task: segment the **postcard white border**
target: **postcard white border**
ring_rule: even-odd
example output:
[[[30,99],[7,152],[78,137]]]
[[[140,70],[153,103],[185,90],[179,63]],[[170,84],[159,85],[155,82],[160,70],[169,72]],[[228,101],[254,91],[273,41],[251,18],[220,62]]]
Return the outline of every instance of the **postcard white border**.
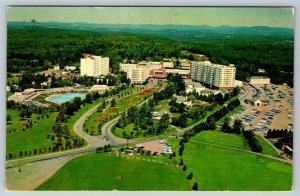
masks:
[[[280,196],[285,195],[300,195],[300,160],[299,150],[300,148],[300,135],[298,132],[300,129],[300,124],[297,118],[300,118],[300,86],[300,70],[299,66],[300,60],[300,47],[298,43],[300,32],[298,28],[299,26],[299,18],[298,9],[300,9],[300,1],[296,0],[271,0],[212,0],[179,0],[175,1],[169,0],[154,0],[150,1],[130,0],[125,1],[119,0],[85,0],[42,0],[0,0],[0,91],[2,92],[0,95],[0,106],[2,110],[0,114],[0,191],[0,195],[4,196],[9,195],[45,195],[49,196],[56,195],[70,195],[75,196],[84,195],[122,195],[139,195],[143,194],[145,196],[159,195],[170,196],[187,194],[192,195],[208,195],[213,196],[221,194],[224,196],[239,195],[276,195]],[[224,191],[220,192],[155,192],[103,192],[99,191],[79,192],[55,192],[49,191],[45,192],[29,191],[5,191],[5,125],[6,113],[5,115],[6,101],[5,89],[6,83],[6,6],[27,6],[269,6],[291,6],[295,8],[295,56],[294,71],[295,75],[294,80],[295,87],[294,94],[295,117],[294,134],[294,174],[294,188],[292,192],[228,192]]]

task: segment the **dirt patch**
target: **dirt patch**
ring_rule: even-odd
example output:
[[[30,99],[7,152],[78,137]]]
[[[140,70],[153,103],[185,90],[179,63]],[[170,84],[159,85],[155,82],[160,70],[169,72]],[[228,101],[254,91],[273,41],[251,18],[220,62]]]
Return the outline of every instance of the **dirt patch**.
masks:
[[[151,141],[153,142],[148,142],[140,144],[144,146],[144,150],[148,150],[152,152],[156,152],[161,153],[163,152],[163,144],[162,144],[158,141]]]

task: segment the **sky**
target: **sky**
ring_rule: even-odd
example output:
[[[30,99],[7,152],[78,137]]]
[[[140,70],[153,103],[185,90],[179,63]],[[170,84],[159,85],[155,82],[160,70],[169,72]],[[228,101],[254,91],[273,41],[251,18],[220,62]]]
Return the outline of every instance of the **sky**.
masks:
[[[284,7],[286,8],[274,7],[267,8],[249,7],[190,7],[9,7],[7,11],[7,21],[29,21],[34,18],[37,22],[65,22],[69,23],[80,22],[96,23],[117,24],[177,24],[200,25],[218,26],[222,25],[239,26],[258,26],[281,27],[294,28],[294,12],[293,8]]]

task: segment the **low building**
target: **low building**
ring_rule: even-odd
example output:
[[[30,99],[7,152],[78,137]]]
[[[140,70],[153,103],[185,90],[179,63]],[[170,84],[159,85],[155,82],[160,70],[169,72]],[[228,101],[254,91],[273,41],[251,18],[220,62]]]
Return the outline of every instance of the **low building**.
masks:
[[[239,80],[235,80],[234,82],[234,86],[237,87],[242,87],[243,86],[243,82]]]
[[[180,66],[181,69],[185,69],[190,70],[191,64],[189,63],[181,63]]]
[[[154,69],[150,71],[150,76],[154,77],[155,78],[166,78],[168,74],[172,74],[174,75],[178,74],[181,78],[187,79],[190,78],[190,70],[176,69]]]
[[[60,66],[59,65],[55,65],[57,66],[54,66],[53,70],[58,71],[56,70],[60,70]]]
[[[258,71],[258,73],[265,73],[266,72],[265,69],[263,69],[259,68]]]
[[[253,102],[255,106],[262,106],[262,102],[260,100],[256,100]]]
[[[95,91],[100,92],[104,92],[108,90],[110,88],[106,85],[93,85],[90,89],[90,91],[95,92]]]
[[[163,62],[163,68],[174,68],[174,63],[172,62]]]
[[[193,104],[190,100],[189,102],[187,96],[178,96],[174,94],[173,97],[176,98],[176,102],[179,103],[183,103],[186,107],[190,108],[194,105]]]
[[[65,70],[68,71],[75,71],[76,70],[76,66],[65,66]]]
[[[257,85],[270,84],[270,78],[266,76],[253,76],[250,78],[250,82],[249,83],[253,85]]]
[[[193,79],[186,79],[184,80],[186,88],[186,92],[187,94],[190,93],[194,92],[194,91],[199,94],[202,93],[200,92],[206,89],[205,86],[201,85],[199,82],[195,82],[191,80]]]
[[[156,111],[152,113],[152,115],[153,119],[160,120],[164,114],[169,114],[169,112],[164,109],[161,110],[156,112]]]

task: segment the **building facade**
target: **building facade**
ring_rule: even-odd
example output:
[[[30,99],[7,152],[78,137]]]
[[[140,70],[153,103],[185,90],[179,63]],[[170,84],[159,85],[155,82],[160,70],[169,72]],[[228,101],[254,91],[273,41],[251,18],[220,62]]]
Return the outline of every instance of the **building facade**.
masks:
[[[89,76],[98,77],[102,75],[106,75],[109,74],[109,57],[104,57],[92,55],[86,55],[85,58],[81,58],[80,67],[80,75],[83,76]]]
[[[205,84],[216,87],[220,88],[223,87],[234,87],[235,83],[236,69],[234,65],[227,66],[225,65],[214,64],[209,61],[205,61],[201,62],[193,62],[191,66],[191,78],[196,81],[199,81]]]
[[[120,63],[120,70],[126,72],[127,74],[127,78],[129,78],[130,79],[132,83],[141,83],[148,79],[150,75],[149,76],[150,72],[149,65],[145,64],[126,64]]]

